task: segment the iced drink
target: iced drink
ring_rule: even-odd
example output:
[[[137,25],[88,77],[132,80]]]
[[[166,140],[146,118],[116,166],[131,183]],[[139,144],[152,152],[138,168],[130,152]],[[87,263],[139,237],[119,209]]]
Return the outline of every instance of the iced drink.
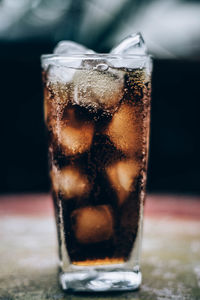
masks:
[[[83,290],[108,290],[135,289],[140,283],[139,258],[142,222],[142,216],[145,191],[148,151],[149,129],[150,95],[150,74],[148,67],[147,57],[143,56],[127,57],[122,58],[118,55],[100,55],[91,53],[71,56],[53,55],[46,58],[43,74],[44,88],[44,114],[48,134],[50,175],[51,179],[59,244],[59,250],[61,273],[61,282],[64,289]],[[111,282],[109,287],[105,284],[106,280]]]

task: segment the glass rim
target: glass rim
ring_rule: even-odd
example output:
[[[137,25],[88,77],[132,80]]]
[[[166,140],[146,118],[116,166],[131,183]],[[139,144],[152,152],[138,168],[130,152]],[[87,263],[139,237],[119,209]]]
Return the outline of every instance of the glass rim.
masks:
[[[140,59],[151,58],[153,57],[149,54],[119,54],[105,53],[83,54],[85,53],[81,54],[71,54],[67,55],[63,54],[45,54],[41,55],[41,60],[42,62],[47,61],[59,61],[59,60],[63,61],[71,59],[73,60],[84,59],[99,59],[103,58],[114,59]]]

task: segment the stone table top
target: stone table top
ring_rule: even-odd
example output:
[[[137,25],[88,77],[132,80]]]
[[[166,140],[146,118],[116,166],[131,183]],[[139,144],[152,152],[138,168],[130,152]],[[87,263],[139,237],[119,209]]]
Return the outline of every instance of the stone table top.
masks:
[[[0,197],[0,300],[43,300],[47,299],[56,300],[120,299],[151,300],[200,300],[200,198],[192,196],[154,195],[148,196],[145,207],[144,230],[142,254],[142,264],[143,282],[139,291],[132,292],[110,293],[76,294],[64,293],[60,288],[57,277],[57,258],[56,235],[51,196],[44,194],[31,194],[27,195],[5,195]]]

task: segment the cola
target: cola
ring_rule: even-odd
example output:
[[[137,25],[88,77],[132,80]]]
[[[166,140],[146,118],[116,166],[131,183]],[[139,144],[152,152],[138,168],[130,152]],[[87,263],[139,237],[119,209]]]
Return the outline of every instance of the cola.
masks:
[[[51,80],[50,69],[43,71],[44,85],[44,110],[49,146],[49,164],[59,243],[60,262],[66,261],[66,255],[69,264],[83,266],[122,264],[129,261],[134,249],[138,248],[138,236],[141,230],[141,220],[145,191],[148,153],[150,98],[150,78],[145,68],[134,68],[106,66],[104,62],[99,62],[97,67],[93,68],[91,62],[86,59],[83,64],[73,72],[71,80],[67,82],[56,80]]]

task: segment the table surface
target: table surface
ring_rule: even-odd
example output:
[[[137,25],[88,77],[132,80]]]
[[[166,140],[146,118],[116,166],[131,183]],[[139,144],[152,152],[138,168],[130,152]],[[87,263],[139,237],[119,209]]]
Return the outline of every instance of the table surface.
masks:
[[[143,282],[139,291],[118,293],[74,294],[65,293],[61,290],[57,278],[57,260],[56,235],[51,198],[48,194],[30,194],[28,195],[5,195],[0,197],[0,299],[7,300],[19,299],[28,300],[43,300],[48,299],[57,300],[109,299],[166,300],[170,299],[181,300],[195,300],[200,299],[200,197],[188,196],[160,195],[148,195],[145,207],[144,232],[142,254],[142,264]]]

